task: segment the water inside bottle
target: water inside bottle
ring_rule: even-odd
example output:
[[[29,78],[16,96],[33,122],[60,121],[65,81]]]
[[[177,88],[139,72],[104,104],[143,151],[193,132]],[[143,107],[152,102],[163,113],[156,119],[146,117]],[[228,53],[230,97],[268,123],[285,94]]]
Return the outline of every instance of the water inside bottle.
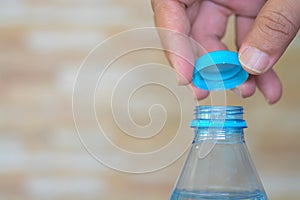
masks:
[[[180,190],[176,189],[173,192],[170,200],[267,200],[266,194],[262,191],[258,190],[252,191],[238,191],[240,192],[232,191],[194,191]]]

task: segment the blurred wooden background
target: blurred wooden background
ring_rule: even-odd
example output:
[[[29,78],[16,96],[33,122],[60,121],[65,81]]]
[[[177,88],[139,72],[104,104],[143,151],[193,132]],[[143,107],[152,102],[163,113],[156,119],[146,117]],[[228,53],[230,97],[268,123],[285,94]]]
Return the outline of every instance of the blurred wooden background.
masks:
[[[150,2],[137,0],[128,1],[114,0],[75,0],[71,1],[55,0],[3,0],[0,4],[0,199],[12,200],[17,199],[29,200],[46,199],[57,200],[74,199],[132,200],[136,199],[151,200],[164,200],[168,199],[185,158],[184,156],[173,164],[157,172],[136,175],[115,171],[96,161],[84,148],[77,135],[72,115],[72,90],[77,71],[82,61],[93,47],[113,35],[129,29],[154,26]],[[284,90],[281,102],[269,107],[258,90],[250,99],[241,99],[229,92],[226,100],[231,104],[242,104],[245,108],[245,115],[249,128],[245,131],[249,148],[266,190],[271,200],[299,199],[300,195],[300,95],[299,91],[300,81],[299,53],[300,49],[300,38],[299,34],[275,68],[283,83]],[[232,47],[233,34],[230,28],[224,41]],[[162,63],[167,63],[161,52],[155,59],[160,59]],[[171,120],[176,127],[178,120],[174,115]],[[160,93],[153,89],[149,96],[154,96]],[[207,99],[199,104],[209,104],[211,100]],[[173,129],[169,128],[166,132],[172,133]],[[171,137],[164,137],[167,141]],[[103,153],[110,155],[109,151]]]

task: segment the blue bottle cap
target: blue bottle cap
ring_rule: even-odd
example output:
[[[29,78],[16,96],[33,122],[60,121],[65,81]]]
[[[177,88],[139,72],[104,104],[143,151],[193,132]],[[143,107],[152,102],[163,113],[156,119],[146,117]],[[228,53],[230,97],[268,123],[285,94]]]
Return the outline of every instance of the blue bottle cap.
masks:
[[[195,86],[200,88],[204,90],[226,90],[234,88],[246,81],[249,75],[242,67],[238,59],[238,53],[226,50],[220,50],[218,51],[210,52],[201,56],[196,60],[195,65],[193,76],[193,80],[192,81]]]

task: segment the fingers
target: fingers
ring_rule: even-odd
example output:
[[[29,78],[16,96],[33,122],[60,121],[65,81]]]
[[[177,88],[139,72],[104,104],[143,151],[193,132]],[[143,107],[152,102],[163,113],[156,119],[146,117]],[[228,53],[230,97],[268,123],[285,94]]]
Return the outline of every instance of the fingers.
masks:
[[[251,26],[251,19],[239,16],[237,19],[237,46],[241,45],[239,52],[239,59],[245,69],[250,73],[259,76],[255,76],[255,83],[247,84],[252,86],[256,84],[269,104],[274,104],[279,100],[282,94],[282,85],[277,75],[271,68],[284,52],[293,38],[294,38],[298,31],[300,26],[300,1],[296,0],[289,0],[285,1],[275,0],[270,0],[263,8],[257,17],[250,31],[246,29]],[[245,97],[251,93],[249,89],[245,89],[245,84],[239,87],[239,88],[243,97]],[[250,93],[245,94],[246,90]]]
[[[191,82],[193,70],[193,65],[195,58],[192,47],[191,42],[187,36],[191,29],[189,20],[186,13],[186,5],[180,1],[168,0],[152,0],[152,6],[154,13],[155,22],[158,28],[164,28],[158,30],[163,46],[166,51],[167,58],[172,66],[176,69],[178,82],[180,84],[187,84]]]
[[[167,29],[158,29],[158,32],[160,36],[162,44],[168,60],[172,67],[174,67],[177,73],[177,80],[180,85],[185,85],[190,83],[192,79],[194,62],[196,58],[195,53],[194,53],[192,44],[193,44],[191,40],[187,35]]]
[[[280,80],[273,69],[271,69],[261,75],[257,76],[256,77],[256,82],[257,86],[264,96],[266,100],[269,104],[273,104],[277,102],[280,98],[282,94],[282,86]]]
[[[258,15],[249,33],[243,42],[239,51],[239,59],[243,66],[249,73],[259,75],[269,70],[281,56],[297,33],[300,26],[300,0],[268,0]],[[261,87],[263,91],[265,91],[265,87]],[[262,82],[261,77],[259,82]]]
[[[232,90],[241,97],[246,98],[252,96],[255,92],[256,88],[255,77],[251,75],[250,75],[247,81],[245,82],[241,85],[234,89]]]
[[[270,69],[270,70],[261,75],[250,75],[247,81],[238,87],[232,90],[235,93],[241,97],[245,98],[248,97],[252,96],[255,92],[256,87],[258,87],[261,92],[264,96],[266,100],[269,104],[273,104],[280,100],[280,99],[282,95],[282,85],[277,75],[273,69]]]
[[[225,33],[227,24],[227,20],[229,16],[232,12],[227,8],[214,3],[210,1],[203,1],[199,9],[198,14],[195,18],[192,25],[191,36],[197,40],[200,44],[204,50],[208,52],[217,50],[226,49],[228,48],[221,42],[221,40]],[[198,52],[198,56],[204,53],[202,49],[202,52]]]
[[[190,87],[193,93],[196,98],[196,99],[201,100],[206,98],[207,96],[208,98],[209,93],[208,91],[202,90],[198,88],[192,84],[190,84]]]
[[[284,52],[299,30],[300,24],[300,0],[269,0],[260,12],[259,11],[266,0],[241,1],[239,0],[213,0],[209,1],[185,0],[152,0],[152,4],[155,15],[155,22],[158,27],[162,27],[164,31],[159,31],[164,46],[168,52],[167,56],[172,66],[174,66],[179,75],[179,84],[185,84],[190,83],[192,78],[193,66],[194,60],[206,50],[207,51],[226,49],[226,47],[221,41],[226,29],[228,16],[233,13],[237,14],[236,37],[236,43],[239,48],[239,59],[245,70],[252,74],[246,82],[237,88],[241,97],[247,97],[252,95],[255,91],[256,84],[269,103],[274,103],[279,100],[282,92],[282,86],[275,72],[271,68],[274,64]],[[208,95],[208,91],[203,91],[192,86],[192,89],[197,97],[201,99]],[[195,43],[190,40],[187,36],[191,36],[205,48],[199,47],[195,49]],[[254,18],[259,13],[255,21]]]
[[[250,17],[240,16],[236,16],[236,44],[237,48],[239,48],[243,41],[245,37],[249,31],[254,21],[254,18]],[[255,92],[256,88],[255,77],[252,75],[250,75],[247,81],[234,90],[235,93],[244,98],[252,96]]]
[[[154,13],[155,22],[158,28],[158,32],[160,36],[162,43],[166,53],[166,56],[170,63],[172,67],[176,69],[177,80],[180,85],[185,85],[191,83],[193,71],[194,67],[193,66],[196,59],[196,55],[195,48],[197,46],[196,42],[189,37],[191,29],[191,23],[189,18],[197,13],[198,7],[197,5],[192,5],[188,12],[186,9],[193,3],[193,0],[187,1],[184,3],[180,1],[168,0],[152,0],[152,6]],[[196,86],[191,85],[192,90],[196,98],[200,100],[205,98],[208,96],[208,92],[195,87]]]
[[[253,0],[249,1],[233,0],[210,0],[213,1],[213,2],[228,8],[232,10],[236,15],[241,16],[247,17],[254,18],[256,17],[259,11],[266,1],[267,0]]]
[[[235,40],[238,50],[244,40],[246,36],[250,30],[254,22],[255,18],[251,17],[240,16],[236,16],[236,21],[235,26],[236,38],[235,36],[236,42]]]

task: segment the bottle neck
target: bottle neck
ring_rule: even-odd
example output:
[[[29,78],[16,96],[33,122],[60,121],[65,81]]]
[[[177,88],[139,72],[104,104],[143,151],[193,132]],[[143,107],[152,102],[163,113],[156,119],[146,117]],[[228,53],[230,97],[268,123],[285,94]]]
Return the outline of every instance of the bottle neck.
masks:
[[[206,140],[215,140],[219,143],[244,143],[244,136],[243,129],[247,127],[244,119],[243,121],[243,108],[240,106],[197,106],[195,109],[195,119],[191,122],[191,127],[193,127],[195,131],[195,135],[194,142],[200,142]]]
[[[244,137],[244,133],[242,128],[221,128],[223,129],[215,128],[198,128],[194,130],[195,132],[195,136],[193,142],[194,143],[202,142],[205,141],[210,140],[214,140],[218,143],[226,144],[243,143],[245,142]]]

